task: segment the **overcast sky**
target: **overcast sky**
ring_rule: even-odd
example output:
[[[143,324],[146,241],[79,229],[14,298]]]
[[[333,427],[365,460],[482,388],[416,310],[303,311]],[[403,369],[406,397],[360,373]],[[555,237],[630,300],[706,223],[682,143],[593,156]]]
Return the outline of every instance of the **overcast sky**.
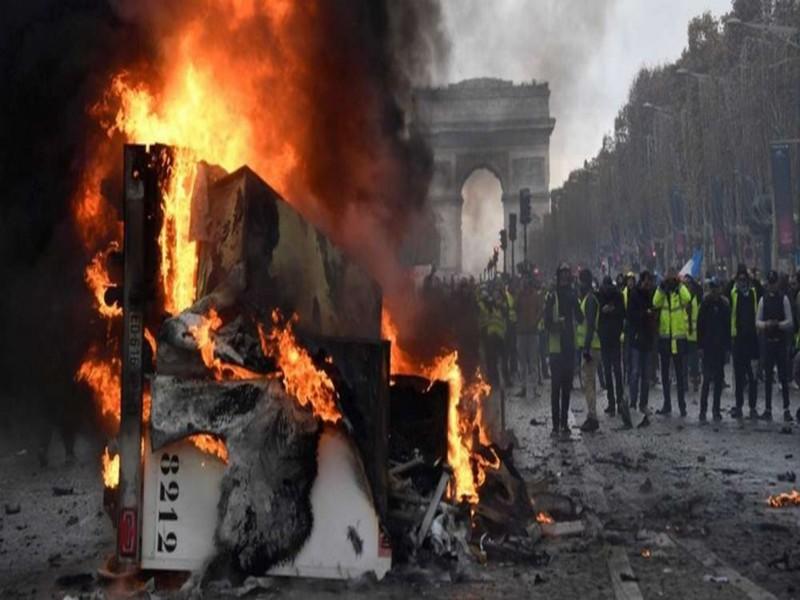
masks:
[[[732,0],[442,0],[452,51],[448,79],[453,82],[472,77],[487,76],[523,81],[534,79],[549,82],[551,91],[551,113],[557,121],[551,144],[551,188],[559,186],[571,170],[580,166],[600,148],[603,134],[612,130],[614,118],[626,99],[632,79],[640,67],[668,62],[678,58],[686,45],[688,20],[709,9],[716,17],[729,11]]]

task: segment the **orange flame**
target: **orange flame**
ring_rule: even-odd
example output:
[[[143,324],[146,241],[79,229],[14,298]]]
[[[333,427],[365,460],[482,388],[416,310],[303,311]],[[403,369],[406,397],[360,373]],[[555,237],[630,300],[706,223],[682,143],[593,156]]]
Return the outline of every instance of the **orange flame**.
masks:
[[[120,240],[122,232],[115,209],[102,195],[101,188],[104,177],[108,170],[107,162],[110,154],[110,143],[104,139],[96,142],[92,146],[95,153],[85,171],[73,202],[75,222],[84,247],[88,250],[95,251],[106,241],[115,236]]]
[[[116,357],[110,360],[100,358],[96,348],[93,348],[80,367],[76,375],[76,380],[85,382],[91,390],[95,402],[103,417],[111,419],[116,427],[119,423],[120,416],[121,372],[121,361]]]
[[[255,379],[263,377],[263,375],[235,364],[223,363],[220,359],[215,357],[215,343],[212,336],[223,324],[215,309],[211,308],[207,317],[200,316],[200,324],[189,329],[197,344],[204,364],[212,371],[216,380],[233,379]]]
[[[451,497],[475,504],[478,500],[478,491],[485,481],[487,469],[499,469],[500,459],[490,447],[491,442],[483,417],[483,403],[491,392],[491,386],[483,380],[481,373],[477,372],[474,380],[466,386],[458,360],[457,350],[440,355],[430,366],[421,365],[398,345],[398,327],[385,306],[382,313],[382,336],[391,342],[390,359],[390,369],[391,373],[422,373],[427,379],[446,381],[449,387],[448,420],[448,462],[452,469],[454,482],[451,486]],[[490,459],[479,452],[475,437],[476,433],[479,444],[489,449]]]
[[[382,337],[391,342],[390,351],[390,372],[393,374],[411,374],[419,371],[420,369],[410,355],[402,349],[398,342],[399,330],[397,325],[385,306],[382,311],[381,320]]]
[[[210,369],[218,370],[219,364],[219,360],[214,357],[215,344],[210,333],[217,331],[222,325],[222,321],[219,317],[215,309],[211,308],[207,317],[200,316],[200,324],[189,329],[197,344],[204,364]]]
[[[768,501],[769,506],[773,508],[780,508],[790,506],[800,506],[800,492],[794,488],[792,491],[769,496]]]
[[[105,258],[110,251],[116,251],[120,248],[118,243],[112,242],[108,249],[97,253],[86,268],[84,276],[87,284],[95,297],[96,307],[100,315],[108,319],[121,316],[122,314],[122,307],[117,304],[109,305],[105,303],[105,294],[106,290],[113,286],[104,263]]]
[[[342,416],[337,405],[338,395],[332,381],[326,372],[317,368],[307,350],[298,343],[294,334],[292,325],[297,319],[296,314],[282,326],[280,314],[275,310],[272,315],[274,326],[268,336],[260,325],[259,332],[263,354],[274,358],[283,374],[283,380],[287,393],[297,398],[301,405],[310,407],[313,413],[324,421],[335,424],[341,420]]]
[[[549,513],[545,512],[538,512],[536,515],[536,521],[541,524],[550,524],[554,523],[554,519],[550,515]]]
[[[215,436],[208,434],[197,434],[186,438],[199,449],[207,454],[215,456],[223,462],[227,464],[229,459],[227,447],[223,440]]]
[[[144,333],[144,337],[150,348],[153,355],[155,356],[157,351],[157,343],[155,338],[151,331],[147,328],[145,328]]]
[[[491,443],[483,421],[482,404],[491,391],[491,387],[477,374],[475,382],[465,387],[462,373],[458,363],[458,351],[453,351],[438,358],[431,367],[425,369],[424,374],[428,379],[446,381],[449,386],[448,427],[448,461],[454,473],[453,497],[473,504],[478,502],[478,491],[485,481],[487,469],[498,469],[500,464],[500,458],[490,449],[491,459],[487,459],[478,449],[475,438],[476,434],[481,445],[488,447]]]
[[[188,307],[194,302],[196,293],[197,251],[196,243],[190,239],[191,201],[197,167],[196,159],[190,151],[177,149],[169,166],[171,174],[162,191],[164,222],[158,238],[161,258],[160,265],[163,289],[165,290],[165,309],[173,315]]]
[[[107,488],[116,488],[119,483],[119,477],[120,459],[119,454],[115,454],[112,456],[109,451],[107,446],[104,450],[102,457],[102,470],[104,485]]]
[[[174,315],[190,306],[196,297],[197,247],[190,234],[192,197],[197,171],[197,161],[201,159],[230,170],[247,163],[254,167],[278,189],[285,189],[288,174],[298,166],[297,152],[286,131],[301,131],[284,123],[280,113],[290,111],[300,125],[306,122],[291,93],[267,107],[263,101],[264,81],[283,82],[295,68],[296,47],[278,63],[253,54],[230,52],[235,44],[208,44],[208,33],[213,30],[215,39],[234,29],[219,29],[219,21],[208,18],[205,8],[183,18],[180,29],[166,33],[162,64],[151,65],[160,75],[141,85],[137,73],[121,72],[114,77],[105,96],[90,110],[105,128],[108,138],[90,144],[94,151],[73,202],[75,221],[86,249],[97,253],[87,269],[86,278],[101,316],[110,319],[121,316],[121,307],[105,305],[104,293],[111,282],[101,260],[100,246],[115,235],[120,244],[122,233],[113,204],[106,201],[101,191],[102,182],[118,164],[117,146],[111,136],[119,132],[129,143],[167,143],[175,149],[161,156],[167,175],[161,182],[163,225],[158,237],[160,252],[160,275],[166,311]],[[112,415],[119,424],[120,367],[118,359],[103,359],[100,353],[92,349],[75,377],[90,384],[103,415]],[[256,11],[277,26],[298,10],[298,4],[290,0],[271,1],[235,0],[224,8],[234,21],[254,18]],[[242,378],[257,376],[244,368],[215,362],[214,376]],[[202,355],[215,361],[211,343]],[[155,338],[146,331],[147,341],[155,351]],[[149,416],[149,398],[145,398],[143,412]]]

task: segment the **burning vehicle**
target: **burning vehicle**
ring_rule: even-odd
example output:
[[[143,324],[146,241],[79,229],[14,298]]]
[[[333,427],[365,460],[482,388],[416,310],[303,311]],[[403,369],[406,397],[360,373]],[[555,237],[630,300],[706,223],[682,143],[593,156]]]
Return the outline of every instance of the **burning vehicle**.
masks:
[[[104,458],[107,505],[117,528],[117,550],[109,571],[226,569],[240,573],[352,578],[371,572],[381,579],[392,566],[393,549],[403,559],[425,546],[440,554],[470,556],[470,544],[484,552],[508,544],[532,560],[540,560],[533,547],[541,532],[522,478],[514,470],[511,452],[493,444],[483,410],[492,390],[479,375],[469,381],[460,370],[457,352],[446,352],[431,365],[418,364],[397,345],[397,327],[382,306],[381,288],[247,166],[230,173],[202,162],[193,166],[183,225],[164,208],[182,159],[179,150],[166,146],[127,145],[124,162],[124,242],[121,247],[124,276],[120,295],[107,274],[96,278],[106,290],[97,296],[102,311],[113,319],[122,318],[121,359],[108,366],[121,368],[121,377],[102,378],[88,361],[80,374],[101,393],[119,384],[119,431]],[[87,280],[121,260],[115,249],[89,264]],[[189,232],[195,248],[183,259],[177,231]]]

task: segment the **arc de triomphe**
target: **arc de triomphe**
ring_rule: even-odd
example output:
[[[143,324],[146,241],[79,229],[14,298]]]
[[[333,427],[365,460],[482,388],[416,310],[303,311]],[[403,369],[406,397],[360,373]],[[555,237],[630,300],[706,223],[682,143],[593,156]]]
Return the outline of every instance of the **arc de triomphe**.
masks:
[[[459,272],[462,265],[462,186],[471,173],[480,168],[487,168],[499,179],[503,193],[504,223],[507,228],[509,213],[519,213],[519,191],[524,188],[531,189],[533,222],[528,229],[529,238],[541,224],[543,215],[549,211],[549,140],[556,122],[549,114],[549,88],[547,83],[532,82],[516,85],[511,81],[489,78],[477,78],[463,81],[446,87],[417,89],[414,93],[413,124],[425,137],[433,151],[434,175],[429,198],[435,216],[439,242],[439,270],[447,272]],[[518,257],[522,251],[522,229],[518,228]]]

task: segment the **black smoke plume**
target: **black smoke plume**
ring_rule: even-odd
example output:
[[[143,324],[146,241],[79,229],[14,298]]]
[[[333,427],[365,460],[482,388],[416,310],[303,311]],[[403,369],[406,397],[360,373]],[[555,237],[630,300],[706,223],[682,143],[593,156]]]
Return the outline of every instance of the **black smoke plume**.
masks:
[[[25,417],[26,407],[64,405],[67,413],[87,415],[86,393],[72,378],[91,341],[104,339],[105,325],[96,320],[82,274],[92,252],[80,243],[72,218],[74,198],[95,146],[106,134],[89,109],[101,100],[113,74],[133,66],[146,69],[157,82],[164,57],[163,40],[190,15],[203,14],[219,28],[240,27],[243,39],[260,41],[229,48],[231,52],[264,52],[269,61],[280,57],[280,47],[259,12],[244,22],[231,22],[228,1],[190,0],[184,2],[71,0],[33,0],[4,7],[0,38],[3,102],[0,106],[0,177],[5,186],[0,211],[0,276],[3,282],[0,300],[0,374],[4,383],[1,408],[4,424]],[[445,60],[448,46],[441,33],[440,10],[436,0],[408,2],[365,0],[329,1],[297,3],[295,22],[286,23],[304,36],[302,58],[309,75],[301,82],[308,124],[293,192],[312,195],[317,207],[312,215],[333,238],[367,257],[380,245],[393,250],[399,242],[402,225],[425,201],[432,160],[423,143],[406,135],[405,114],[412,84],[428,83],[430,69]],[[117,173],[110,173],[102,189],[107,201],[117,207],[121,195]],[[121,158],[121,139],[117,136],[110,151]],[[208,32],[208,43],[214,45],[213,28]],[[382,264],[373,260],[369,267],[378,270]]]

